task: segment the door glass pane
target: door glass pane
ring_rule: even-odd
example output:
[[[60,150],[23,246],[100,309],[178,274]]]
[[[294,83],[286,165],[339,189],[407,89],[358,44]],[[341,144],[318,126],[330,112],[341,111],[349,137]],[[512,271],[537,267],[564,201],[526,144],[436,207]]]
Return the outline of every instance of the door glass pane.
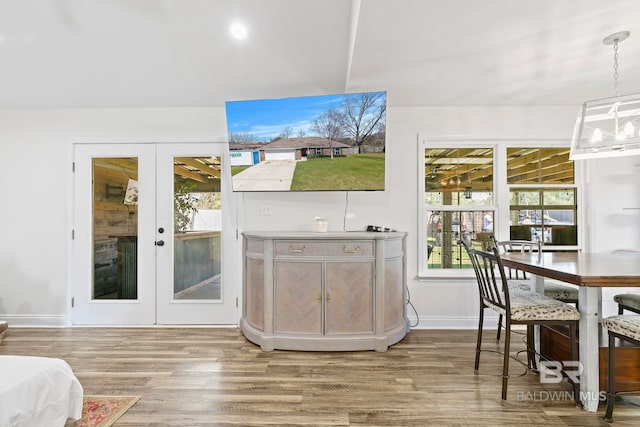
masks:
[[[221,272],[221,230],[222,218],[221,195],[221,157],[174,157],[174,300],[219,300],[221,296],[220,282]]]
[[[94,158],[92,166],[93,188],[93,262],[94,266],[92,299],[137,299],[137,266],[138,192],[138,158]]]

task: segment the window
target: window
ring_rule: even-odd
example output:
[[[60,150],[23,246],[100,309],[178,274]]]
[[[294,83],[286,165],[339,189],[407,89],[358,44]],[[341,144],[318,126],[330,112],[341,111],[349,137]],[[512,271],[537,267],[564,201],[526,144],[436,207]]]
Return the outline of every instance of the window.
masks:
[[[493,230],[493,221],[495,208],[493,195],[494,157],[494,149],[490,147],[445,148],[424,148],[424,189],[421,205],[423,210],[424,222],[422,244],[423,270],[437,270],[470,269],[471,265],[458,241],[463,239],[468,243],[486,240]]]
[[[577,210],[574,165],[569,158],[569,148],[554,148],[508,147],[507,152],[507,184],[509,184],[509,239],[540,240],[544,246],[577,246]]]
[[[511,188],[510,193],[510,239],[540,240],[544,246],[554,245],[559,246],[577,246],[576,205],[576,188],[550,189],[532,189]]]
[[[477,210],[471,211],[427,210],[427,263],[429,269],[452,269],[471,268],[463,248],[458,242],[462,240],[471,245],[479,241],[487,241],[491,233],[493,222],[493,211],[485,211]]]
[[[512,239],[541,240],[546,250],[574,250],[578,248],[578,203],[573,162],[569,158],[569,147],[548,146],[518,146],[504,142],[491,145],[460,144],[456,147],[450,142],[444,145],[426,142],[420,146],[420,170],[424,171],[420,185],[419,275],[433,277],[456,277],[472,273],[471,266],[461,245],[460,240],[476,246],[485,246],[493,233],[500,240]]]

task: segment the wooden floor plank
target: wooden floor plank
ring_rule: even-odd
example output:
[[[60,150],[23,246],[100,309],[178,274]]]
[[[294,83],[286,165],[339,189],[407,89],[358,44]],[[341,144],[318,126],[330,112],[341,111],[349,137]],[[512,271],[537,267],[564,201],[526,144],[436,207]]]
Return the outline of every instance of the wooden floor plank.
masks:
[[[303,352],[285,351],[263,352],[244,338],[237,328],[99,328],[33,329],[11,328],[0,345],[0,354],[34,355],[62,358],[70,364],[88,395],[142,395],[141,400],[116,422],[115,426],[271,426],[275,425],[364,426],[539,426],[606,426],[602,419],[603,404],[598,414],[590,414],[574,406],[567,384],[540,384],[538,374],[528,372],[518,363],[512,363],[511,375],[526,374],[509,379],[509,398],[505,403],[500,400],[502,355],[483,351],[479,373],[474,372],[475,331],[413,330],[400,342],[385,352]],[[640,406],[636,397],[616,404],[614,425],[640,425]],[[516,335],[511,353],[522,358],[523,341]],[[500,351],[501,346],[489,335],[484,342],[486,350]]]

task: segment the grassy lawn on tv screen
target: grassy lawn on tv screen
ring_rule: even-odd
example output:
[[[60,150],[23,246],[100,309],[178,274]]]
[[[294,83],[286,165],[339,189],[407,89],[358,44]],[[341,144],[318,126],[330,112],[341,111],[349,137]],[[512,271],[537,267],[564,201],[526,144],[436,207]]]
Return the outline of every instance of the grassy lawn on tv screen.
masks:
[[[385,181],[385,153],[366,153],[362,154],[352,154],[332,158],[328,157],[313,157],[297,163],[291,187],[291,191],[336,190],[383,190]]]

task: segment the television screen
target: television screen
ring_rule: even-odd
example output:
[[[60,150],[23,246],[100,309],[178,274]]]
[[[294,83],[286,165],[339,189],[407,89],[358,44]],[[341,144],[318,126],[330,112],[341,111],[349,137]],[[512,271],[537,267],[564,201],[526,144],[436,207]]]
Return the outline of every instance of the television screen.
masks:
[[[233,190],[250,192],[271,191],[369,191],[384,190],[385,180],[386,108],[386,92],[362,92],[345,94],[226,102],[226,111]]]

